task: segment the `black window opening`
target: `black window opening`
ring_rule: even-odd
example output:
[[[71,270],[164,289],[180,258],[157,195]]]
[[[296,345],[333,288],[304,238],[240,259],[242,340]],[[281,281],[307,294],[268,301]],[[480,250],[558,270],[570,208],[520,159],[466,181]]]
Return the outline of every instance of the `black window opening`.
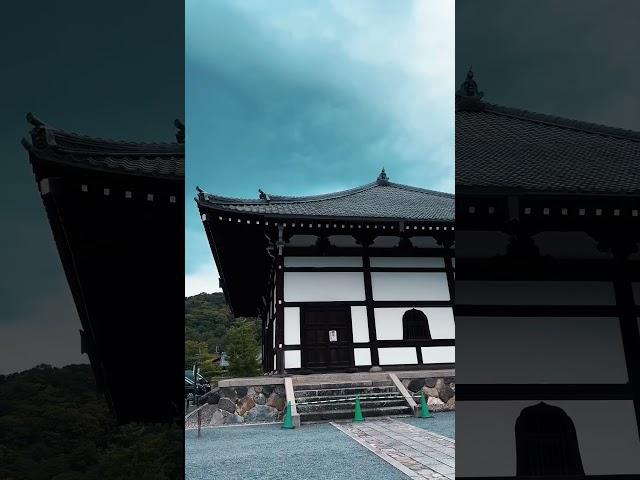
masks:
[[[431,338],[427,316],[421,311],[414,308],[405,312],[402,319],[403,325],[403,340],[430,340]]]
[[[584,475],[575,426],[572,420],[561,408],[541,402],[540,403],[523,409],[515,424],[517,476],[572,475]]]

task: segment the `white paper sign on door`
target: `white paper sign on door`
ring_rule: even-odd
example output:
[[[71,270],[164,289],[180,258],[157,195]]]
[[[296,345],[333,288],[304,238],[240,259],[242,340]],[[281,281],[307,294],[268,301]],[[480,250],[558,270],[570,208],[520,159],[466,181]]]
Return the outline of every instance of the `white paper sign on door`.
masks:
[[[333,330],[329,331],[329,338],[330,342],[336,342],[337,340],[337,332],[336,330]]]

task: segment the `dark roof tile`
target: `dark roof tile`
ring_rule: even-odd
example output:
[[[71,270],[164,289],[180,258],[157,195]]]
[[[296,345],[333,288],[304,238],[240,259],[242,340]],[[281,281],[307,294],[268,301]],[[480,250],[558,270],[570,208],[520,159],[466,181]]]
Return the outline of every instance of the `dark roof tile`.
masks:
[[[369,218],[444,221],[454,221],[454,195],[388,182],[379,181],[348,190],[321,195],[301,197],[293,197],[269,195],[259,199],[240,199],[217,196],[200,191],[196,200],[202,206],[222,210],[280,216],[303,217]]]
[[[509,188],[536,191],[580,193],[640,193],[640,133],[636,132],[503,107],[478,101],[473,102],[463,99],[456,107],[456,186],[461,187],[488,187]]]

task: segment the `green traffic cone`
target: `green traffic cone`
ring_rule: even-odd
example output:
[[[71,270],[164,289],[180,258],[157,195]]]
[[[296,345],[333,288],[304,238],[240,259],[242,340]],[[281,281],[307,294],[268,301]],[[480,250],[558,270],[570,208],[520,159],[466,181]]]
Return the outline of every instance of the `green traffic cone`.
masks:
[[[421,392],[421,398],[420,402],[421,406],[421,418],[432,418],[432,415],[428,407],[424,392]]]
[[[353,421],[356,422],[364,421],[365,420],[363,415],[362,412],[359,396],[356,396],[355,402],[355,406],[354,417]]]
[[[290,400],[285,408],[285,413],[284,420],[283,424],[281,428],[286,429],[291,429],[295,428],[293,422],[293,420],[291,412],[291,402]]]

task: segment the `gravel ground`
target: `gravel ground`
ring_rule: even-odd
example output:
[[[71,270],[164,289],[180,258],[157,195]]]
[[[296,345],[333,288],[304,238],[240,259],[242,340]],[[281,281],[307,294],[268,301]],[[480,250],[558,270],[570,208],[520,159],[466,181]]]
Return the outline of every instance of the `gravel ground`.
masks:
[[[455,411],[450,411],[446,412],[439,412],[433,413],[433,417],[425,419],[413,417],[403,417],[397,419],[414,426],[425,429],[429,431],[455,440]]]
[[[281,424],[212,428],[202,428],[202,435],[199,439],[195,430],[185,431],[186,480],[224,479],[265,480],[285,478],[311,480],[364,479],[407,480],[405,475],[329,424],[308,424],[292,430],[281,429]]]

